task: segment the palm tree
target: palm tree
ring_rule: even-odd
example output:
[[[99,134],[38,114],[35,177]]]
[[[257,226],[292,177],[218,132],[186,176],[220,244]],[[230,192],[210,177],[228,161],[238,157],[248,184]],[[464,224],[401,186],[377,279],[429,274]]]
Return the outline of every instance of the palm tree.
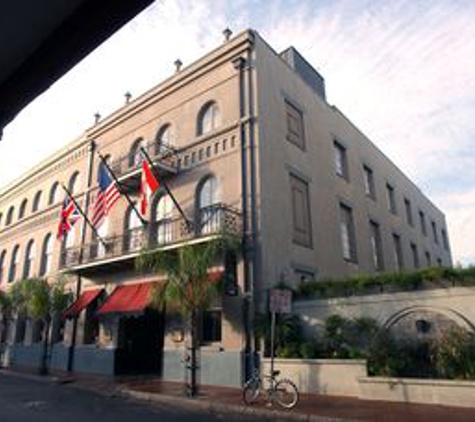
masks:
[[[234,253],[239,246],[239,241],[234,235],[222,234],[215,239],[206,243],[190,244],[176,249],[143,251],[137,259],[136,266],[138,270],[166,275],[166,282],[162,288],[154,290],[152,294],[152,306],[162,309],[166,303],[178,310],[189,321],[191,348],[189,369],[191,370],[189,395],[193,397],[197,392],[196,371],[197,367],[196,356],[198,345],[198,325],[200,313],[207,309],[220,290],[220,284],[215,282],[210,279],[209,269],[220,260],[224,260],[225,253]]]
[[[48,374],[47,360],[49,343],[49,334],[51,322],[54,317],[65,310],[69,303],[71,298],[71,294],[64,291],[64,284],[61,280],[53,284],[49,284],[45,279],[26,279],[18,282],[13,286],[9,293],[10,299],[12,306],[18,314],[26,314],[35,321],[39,321],[43,322],[43,348],[41,362],[39,370],[40,374]]]

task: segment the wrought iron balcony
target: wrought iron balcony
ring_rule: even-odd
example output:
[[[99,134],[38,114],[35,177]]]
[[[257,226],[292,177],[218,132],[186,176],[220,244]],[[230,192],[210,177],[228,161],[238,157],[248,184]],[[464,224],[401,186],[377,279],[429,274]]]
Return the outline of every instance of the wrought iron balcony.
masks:
[[[178,162],[177,151],[173,148],[163,143],[150,142],[143,147],[151,159],[160,176],[164,176],[170,174],[176,174],[178,167]],[[111,168],[115,175],[119,180],[124,181],[130,178],[140,178],[140,173],[141,165],[143,158],[139,150],[134,152],[132,151],[116,160],[111,163]]]
[[[102,266],[136,257],[142,249],[147,248],[166,249],[181,246],[190,242],[198,242],[210,239],[223,232],[230,233],[241,236],[242,227],[241,215],[237,210],[222,204],[217,204],[201,209],[195,221],[187,223],[183,217],[164,219],[151,224],[144,228],[132,229],[121,235],[105,238],[106,246],[97,241],[78,247],[65,249],[61,255],[60,264],[62,269],[80,270],[81,269]]]

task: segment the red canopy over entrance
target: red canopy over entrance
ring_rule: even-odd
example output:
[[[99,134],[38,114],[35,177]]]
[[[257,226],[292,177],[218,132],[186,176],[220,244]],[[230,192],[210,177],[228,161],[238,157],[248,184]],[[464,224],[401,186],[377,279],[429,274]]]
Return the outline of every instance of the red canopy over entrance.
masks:
[[[102,293],[103,289],[91,289],[93,290],[84,291],[78,299],[70,306],[63,312],[63,318],[71,318],[77,316],[80,312],[86,308]]]
[[[149,283],[142,283],[130,285],[122,285],[117,287],[105,302],[98,310],[97,314],[101,315],[113,313],[131,313],[142,312],[149,304],[154,283],[147,282]]]

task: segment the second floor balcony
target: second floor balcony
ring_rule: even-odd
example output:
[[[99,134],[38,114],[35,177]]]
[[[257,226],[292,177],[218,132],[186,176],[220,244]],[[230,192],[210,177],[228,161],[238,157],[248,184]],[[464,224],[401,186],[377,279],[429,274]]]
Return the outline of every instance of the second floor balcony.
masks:
[[[111,162],[111,168],[115,175],[120,181],[129,182],[139,181],[141,172],[141,165],[144,158],[140,148],[143,148],[153,163],[155,169],[161,177],[177,173],[178,163],[177,151],[173,148],[163,143],[152,142],[146,143],[141,140],[135,145],[134,145],[129,153]]]
[[[173,217],[150,223],[145,227],[141,227],[128,230],[120,235],[103,238],[105,245],[97,240],[82,246],[64,249],[60,258],[60,266],[63,270],[72,271],[94,271],[109,265],[122,263],[126,264],[131,262],[144,249],[165,249],[176,248],[191,243],[204,242],[215,238],[224,232],[241,237],[242,228],[241,215],[237,210],[223,204],[216,204],[199,210],[196,221],[188,222],[182,217]]]

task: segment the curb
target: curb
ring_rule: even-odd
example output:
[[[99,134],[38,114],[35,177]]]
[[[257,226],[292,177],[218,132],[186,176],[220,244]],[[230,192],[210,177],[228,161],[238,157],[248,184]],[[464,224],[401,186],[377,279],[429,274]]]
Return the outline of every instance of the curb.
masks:
[[[249,406],[204,401],[162,394],[143,392],[124,387],[117,387],[110,391],[106,391],[84,384],[79,380],[72,379],[63,384],[70,388],[93,393],[109,398],[118,397],[156,404],[162,404],[177,407],[191,411],[195,410],[199,410],[217,414],[229,414],[247,416],[256,416],[272,422],[279,421],[324,422],[350,422],[354,420],[318,415],[313,415],[301,413],[293,413],[289,411],[270,410]],[[34,374],[18,372],[2,369],[0,375],[7,376],[53,384],[62,384],[62,377],[56,376],[42,376]]]
[[[254,407],[195,400],[183,397],[179,397],[160,394],[136,391],[128,388],[119,388],[118,393],[124,397],[152,403],[170,405],[190,410],[200,410],[212,413],[221,413],[247,416],[257,416],[270,421],[291,421],[314,422],[349,422],[352,420],[316,415],[312,415],[300,413],[293,413],[275,410],[267,410]]]

